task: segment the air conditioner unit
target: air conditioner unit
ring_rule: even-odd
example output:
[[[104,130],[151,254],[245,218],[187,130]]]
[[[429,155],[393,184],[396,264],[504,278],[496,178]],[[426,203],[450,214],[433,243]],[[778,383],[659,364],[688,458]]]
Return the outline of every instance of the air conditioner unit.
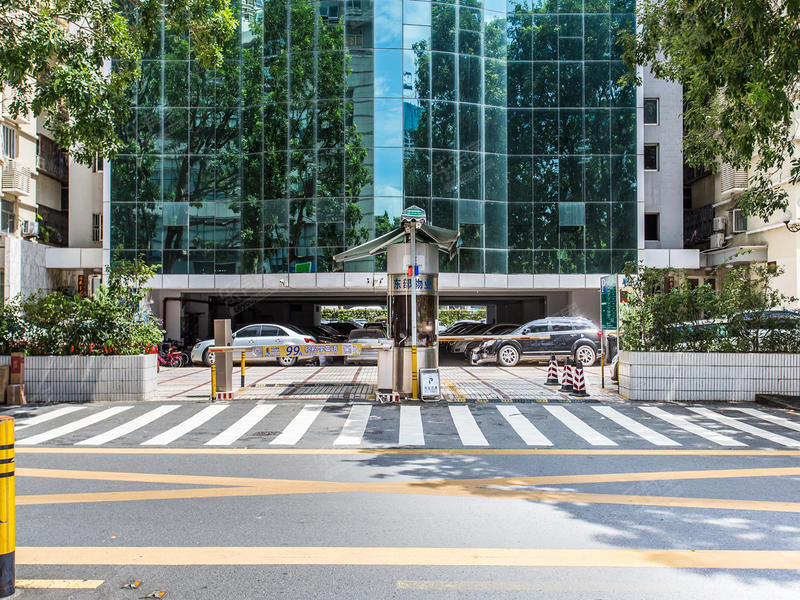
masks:
[[[38,222],[33,221],[23,220],[21,226],[22,224],[22,232],[21,232],[23,236],[33,237],[38,236]]]
[[[730,221],[732,226],[731,229],[732,233],[741,233],[747,231],[747,218],[741,209],[735,209],[730,211],[731,215]]]
[[[715,233],[710,236],[710,249],[716,249],[723,248],[725,244],[725,233]]]
[[[713,220],[713,232],[725,232],[726,226],[726,217],[722,216],[723,217],[715,217]]]

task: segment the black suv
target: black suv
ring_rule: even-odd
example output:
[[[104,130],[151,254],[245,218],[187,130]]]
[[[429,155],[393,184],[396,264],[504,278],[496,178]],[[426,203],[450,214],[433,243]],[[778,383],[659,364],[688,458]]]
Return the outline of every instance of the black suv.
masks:
[[[569,356],[587,366],[593,365],[599,356],[601,345],[601,335],[598,327],[590,321],[581,317],[554,317],[531,321],[504,335],[534,336],[534,339],[522,340],[499,340],[485,341],[473,352],[471,362],[475,364],[496,360],[498,365],[508,367],[515,366],[521,359],[532,358],[545,359],[554,354],[558,357]]]

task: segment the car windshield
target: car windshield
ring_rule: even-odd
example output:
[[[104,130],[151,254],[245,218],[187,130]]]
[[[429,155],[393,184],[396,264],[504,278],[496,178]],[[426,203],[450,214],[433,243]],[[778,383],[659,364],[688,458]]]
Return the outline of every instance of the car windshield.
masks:
[[[378,339],[385,338],[385,334],[382,330],[378,329],[370,328],[358,328],[360,329],[355,329],[350,332],[349,337],[350,340],[357,339]]]

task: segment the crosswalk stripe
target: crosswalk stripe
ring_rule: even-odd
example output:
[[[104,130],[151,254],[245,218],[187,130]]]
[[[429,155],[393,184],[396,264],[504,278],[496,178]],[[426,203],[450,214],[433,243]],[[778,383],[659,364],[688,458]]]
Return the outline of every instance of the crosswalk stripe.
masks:
[[[405,446],[424,446],[425,442],[421,414],[421,407],[401,405],[400,410],[398,444]]]
[[[164,415],[178,408],[180,405],[162,405],[132,420],[106,432],[76,443],[76,445],[101,445],[133,432],[154,421]]]
[[[305,405],[298,414],[287,426],[282,433],[269,443],[273,445],[294,445],[300,440],[310,427],[322,410],[323,405]]]
[[[457,430],[461,443],[465,446],[488,446],[489,444],[477,424],[473,415],[467,406],[449,406],[451,417]]]
[[[800,424],[794,422],[788,419],[767,413],[756,409],[748,408],[734,408],[736,410],[757,418],[779,425],[783,427],[797,431],[800,431]]]
[[[273,404],[262,404],[256,406],[225,430],[204,444],[207,445],[229,445],[233,443],[248,432],[277,406]]]
[[[689,410],[707,418],[712,419],[730,427],[737,429],[755,436],[760,437],[785,446],[794,447],[800,447],[800,441],[796,440],[744,423],[734,418],[722,415],[704,407],[689,407]]]
[[[15,428],[19,429],[40,424],[46,422],[82,409],[85,408],[82,406],[67,406],[55,409],[36,416],[20,420],[15,422]]]
[[[680,446],[681,444],[639,423],[633,419],[623,414],[610,406],[593,406],[594,410],[606,417],[612,420],[624,428],[655,445],[662,446]]]
[[[89,416],[45,432],[15,442],[20,445],[33,445],[52,440],[56,438],[79,430],[121,413],[132,408],[132,406],[119,406],[104,410]]]
[[[688,417],[680,415],[674,415],[656,407],[639,407],[644,411],[673,425],[679,428],[709,440],[719,445],[728,446],[747,446],[747,444],[738,441],[733,438],[695,424],[689,421]]]
[[[185,435],[211,419],[227,408],[229,405],[213,405],[205,408],[179,424],[158,435],[151,439],[142,442],[141,445],[165,445],[170,443]]]
[[[561,406],[545,406],[544,408],[571,430],[586,441],[592,445],[611,445],[616,446],[617,444],[588,425],[565,408]]]
[[[354,404],[351,408],[347,419],[338,437],[334,442],[334,445],[356,445],[360,444],[364,435],[372,409],[371,405],[365,404]]]
[[[497,405],[497,409],[506,420],[525,443],[530,446],[553,446],[552,442],[539,431],[519,410],[516,406],[502,405]]]

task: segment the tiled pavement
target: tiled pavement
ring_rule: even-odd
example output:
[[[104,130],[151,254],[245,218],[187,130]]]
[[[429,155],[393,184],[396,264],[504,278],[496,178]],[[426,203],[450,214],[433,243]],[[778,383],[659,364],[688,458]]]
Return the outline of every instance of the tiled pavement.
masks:
[[[377,368],[373,366],[312,366],[284,367],[259,365],[246,367],[246,385],[239,393],[238,398],[252,400],[285,400],[355,402],[374,401],[377,379]],[[545,386],[546,366],[520,366],[508,369],[492,366],[440,366],[442,401],[461,403],[466,402],[578,402],[587,400],[559,392],[557,387]],[[158,400],[191,400],[208,399],[210,392],[210,372],[207,368],[193,367],[181,369],[162,369],[159,375]],[[605,391],[600,387],[600,367],[593,367],[585,370],[589,400],[615,401],[620,399],[607,371]],[[236,365],[233,372],[235,387],[240,387],[240,369]]]

